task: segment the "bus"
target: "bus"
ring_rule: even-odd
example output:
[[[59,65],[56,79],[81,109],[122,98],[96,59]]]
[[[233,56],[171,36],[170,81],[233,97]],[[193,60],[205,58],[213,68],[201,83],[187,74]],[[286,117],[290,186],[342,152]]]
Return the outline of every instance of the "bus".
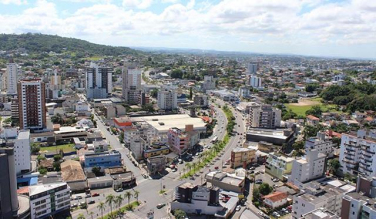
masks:
[[[211,143],[216,143],[218,141],[218,137],[217,136],[213,136],[215,137],[211,140]]]

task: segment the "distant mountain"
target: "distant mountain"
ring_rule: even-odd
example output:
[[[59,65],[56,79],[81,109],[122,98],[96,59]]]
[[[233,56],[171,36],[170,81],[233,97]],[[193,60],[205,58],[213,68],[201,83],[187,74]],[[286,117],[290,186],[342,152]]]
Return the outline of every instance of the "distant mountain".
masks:
[[[34,34],[28,33],[19,35],[15,34],[0,34],[0,50],[13,50],[21,48],[25,48],[29,53],[40,52],[48,52],[52,51],[58,53],[66,51],[74,53],[79,56],[87,54],[92,55],[105,55],[112,56],[110,55],[136,54],[140,52],[126,47],[118,47],[102,45],[91,43],[87,41],[73,38],[61,37],[56,35]]]

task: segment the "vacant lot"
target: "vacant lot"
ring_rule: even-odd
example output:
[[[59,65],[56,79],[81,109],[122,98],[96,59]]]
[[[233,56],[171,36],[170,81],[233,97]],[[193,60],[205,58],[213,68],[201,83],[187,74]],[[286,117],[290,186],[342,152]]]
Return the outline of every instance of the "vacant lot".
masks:
[[[63,145],[52,146],[46,147],[41,147],[40,151],[43,152],[60,152],[58,151],[63,150],[63,152],[68,152],[75,151],[74,146],[73,148],[74,144],[65,144]]]
[[[332,104],[325,104],[321,103],[321,98],[306,98],[302,99],[299,99],[299,101],[298,103],[294,103],[286,104],[286,106],[289,110],[290,109],[299,116],[305,116],[306,111],[307,111],[313,107],[313,106],[318,105],[321,107],[322,111],[326,112],[327,111],[336,112],[336,105]]]

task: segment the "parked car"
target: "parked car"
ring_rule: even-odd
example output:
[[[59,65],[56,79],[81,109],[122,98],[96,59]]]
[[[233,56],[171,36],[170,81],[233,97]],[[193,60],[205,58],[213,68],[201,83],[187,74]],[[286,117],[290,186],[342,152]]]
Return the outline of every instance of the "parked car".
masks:
[[[116,189],[116,192],[122,192],[123,190],[123,188],[120,188]]]
[[[263,180],[262,182],[262,179],[258,179],[254,182],[257,184],[262,184]]]
[[[281,217],[281,215],[276,212],[273,212],[272,214],[273,216],[279,218],[277,217]]]
[[[92,200],[88,201],[88,204],[94,204],[95,202],[95,200]]]
[[[163,208],[166,204],[162,203],[160,204],[159,204],[156,206],[158,210],[159,209]]]
[[[96,197],[100,195],[98,193],[94,193],[93,192],[92,197]]]
[[[236,208],[236,211],[240,211],[241,207],[239,204]]]

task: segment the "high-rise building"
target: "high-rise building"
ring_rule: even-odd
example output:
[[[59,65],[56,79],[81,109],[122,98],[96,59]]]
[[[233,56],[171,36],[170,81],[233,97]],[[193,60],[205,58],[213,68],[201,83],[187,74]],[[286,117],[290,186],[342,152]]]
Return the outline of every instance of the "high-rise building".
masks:
[[[307,151],[305,158],[294,160],[292,166],[292,170],[290,178],[289,176],[289,181],[296,185],[298,185],[302,183],[304,183],[310,180],[322,177],[324,174],[325,168],[326,158],[325,154],[321,153],[317,150],[315,149]]]
[[[361,174],[365,176],[372,177],[376,176],[376,140],[369,135],[368,136],[366,130],[358,130],[357,134],[342,134],[341,140],[340,153],[340,159],[339,159],[342,169],[344,173],[357,174],[355,175]]]
[[[46,126],[46,115],[45,92],[45,84],[39,79],[31,79],[29,80],[22,80],[18,82],[18,88],[19,120],[20,128],[22,129],[43,130]]]
[[[107,98],[109,93],[111,93],[113,88],[112,83],[112,76],[113,70],[112,68],[104,67],[100,67],[96,64],[95,63],[91,63],[89,68],[87,68],[86,73],[86,86],[87,98],[90,99],[96,99]]]
[[[305,144],[305,148],[307,151],[313,149],[315,149],[324,154],[328,157],[333,157],[333,149],[335,146],[333,142],[328,138],[326,136],[325,132],[318,132],[317,135],[317,137],[311,137],[306,140]]]
[[[216,81],[214,77],[212,76],[207,75],[205,76],[204,77],[204,81],[202,85],[202,89],[205,93],[208,90],[214,90],[216,87]]]
[[[159,109],[164,110],[172,110],[177,108],[177,95],[176,91],[172,89],[171,90],[165,89],[161,89],[163,90],[158,91],[158,98],[157,96],[158,101],[158,105]]]
[[[29,186],[29,190],[31,213],[31,219],[42,218],[47,218],[48,216],[57,214],[62,215],[69,214],[70,208],[70,194],[71,190],[67,183],[63,182],[47,184],[33,185],[35,186]]]
[[[281,110],[280,110],[269,105],[261,105],[263,106],[255,107],[251,108],[249,112],[249,123],[250,127],[265,128],[273,128],[280,127],[281,119]]]
[[[7,81],[6,79],[7,83],[6,84],[7,94],[17,94],[17,79],[18,67],[16,63],[14,63],[12,59],[7,64],[7,76],[6,74]]]
[[[260,88],[262,88],[262,78],[255,75],[252,75],[250,78],[250,86],[257,89]]]
[[[141,69],[138,68],[133,66],[127,66],[123,71],[122,75],[123,79],[122,89],[123,91],[123,97],[127,103],[132,104],[140,104],[141,102]]]
[[[17,218],[19,206],[17,194],[17,183],[15,170],[14,149],[12,148],[0,148],[0,167],[1,165],[0,172],[0,207],[1,209],[0,214],[0,218]]]
[[[30,138],[30,131],[28,130],[23,130],[25,131],[20,131],[17,138],[14,142],[14,150],[15,160],[16,174],[20,174],[24,172],[28,172],[30,171],[31,161]]]
[[[251,61],[248,65],[248,74],[256,74],[258,69],[258,63],[252,62]]]

